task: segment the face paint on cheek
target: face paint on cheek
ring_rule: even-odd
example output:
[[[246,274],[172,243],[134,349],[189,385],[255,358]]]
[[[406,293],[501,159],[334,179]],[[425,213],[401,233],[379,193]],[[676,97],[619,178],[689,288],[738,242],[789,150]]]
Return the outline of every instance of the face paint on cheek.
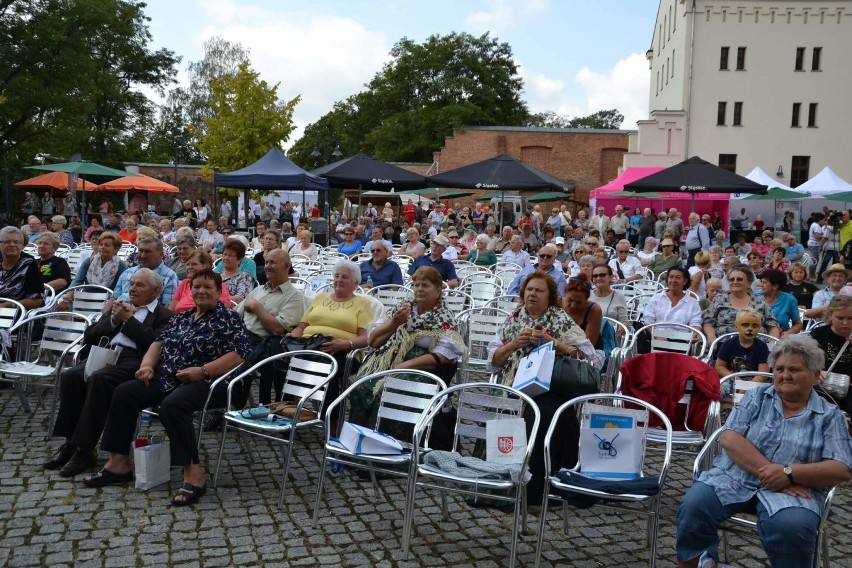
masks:
[[[750,338],[756,337],[760,329],[760,323],[755,317],[745,317],[744,319],[737,323],[737,330],[740,336]]]

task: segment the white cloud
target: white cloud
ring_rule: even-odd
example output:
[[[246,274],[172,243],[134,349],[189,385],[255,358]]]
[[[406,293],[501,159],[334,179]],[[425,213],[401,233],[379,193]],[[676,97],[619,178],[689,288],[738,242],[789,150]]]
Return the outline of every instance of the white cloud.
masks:
[[[636,121],[648,118],[648,103],[650,74],[645,53],[634,53],[623,59],[619,60],[610,72],[600,73],[585,67],[577,73],[575,80],[585,91],[586,107],[590,113],[602,110],[617,108],[625,117],[623,129],[636,129]]]
[[[528,21],[545,10],[548,4],[548,0],[528,0],[521,2],[514,0],[487,0],[488,10],[475,12],[469,15],[465,20],[465,28],[476,33],[490,32],[494,35],[498,35],[511,28],[515,27]]]

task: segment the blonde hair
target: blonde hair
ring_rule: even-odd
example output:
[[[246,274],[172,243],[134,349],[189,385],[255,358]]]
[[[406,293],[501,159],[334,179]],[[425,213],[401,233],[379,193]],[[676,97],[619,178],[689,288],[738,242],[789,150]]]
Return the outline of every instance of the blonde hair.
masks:
[[[145,225],[142,225],[137,228],[136,232],[138,236],[137,239],[138,240],[142,238],[148,237],[160,240],[161,236],[159,232]]]
[[[701,251],[695,255],[694,260],[696,266],[702,266],[709,265],[711,261],[711,257],[709,253],[704,251]]]
[[[830,318],[833,313],[840,310],[852,308],[852,296],[844,295],[836,295],[830,302],[826,308],[824,315],[824,321],[830,323]]]
[[[761,314],[756,310],[750,307],[746,307],[738,311],[735,321],[738,325],[745,317],[751,317],[756,318],[761,325],[763,324],[763,320]]]
[[[707,280],[705,285],[705,289],[708,289],[712,287],[721,290],[723,286],[722,280],[714,277]]]

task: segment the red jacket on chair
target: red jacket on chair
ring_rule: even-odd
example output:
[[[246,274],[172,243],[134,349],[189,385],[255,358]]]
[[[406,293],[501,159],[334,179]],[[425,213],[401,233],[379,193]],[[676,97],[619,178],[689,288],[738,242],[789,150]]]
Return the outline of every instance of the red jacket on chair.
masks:
[[[689,429],[695,431],[703,431],[710,402],[720,400],[720,381],[717,371],[712,367],[693,357],[676,353],[657,352],[634,356],[623,364],[620,369],[622,375],[621,392],[625,395],[631,396],[652,404],[658,408],[670,419],[674,431],[684,431],[686,406],[678,404],[685,392],[686,382],[691,377],[695,379],[686,423]],[[650,426],[660,426],[659,422],[652,414]]]

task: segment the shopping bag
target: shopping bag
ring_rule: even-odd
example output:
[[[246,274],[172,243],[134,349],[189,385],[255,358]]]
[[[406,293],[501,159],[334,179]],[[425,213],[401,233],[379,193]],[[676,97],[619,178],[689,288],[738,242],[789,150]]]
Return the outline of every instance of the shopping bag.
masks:
[[[580,468],[582,473],[589,477],[613,480],[639,478],[641,473],[645,441],[645,426],[648,420],[648,412],[643,410],[624,409],[587,403],[580,429]]]
[[[371,429],[344,421],[339,439],[340,444],[353,453],[360,455],[364,454],[373,455],[388,455],[403,453],[403,447],[401,443],[393,437],[375,430]]]
[[[507,464],[518,464],[523,462],[527,447],[526,426],[524,418],[506,418],[486,421],[486,461]]]
[[[548,342],[533,350],[528,355],[520,360],[513,382],[512,387],[523,392],[529,396],[534,397],[549,391],[556,353],[552,342]]]
[[[137,439],[133,444],[135,483],[136,489],[147,490],[168,482],[170,478],[170,446],[168,441],[163,441],[156,437],[149,439],[145,438]]]
[[[102,337],[98,345],[91,346],[84,370],[84,380],[88,380],[93,373],[104,368],[109,367],[115,364],[119,356],[118,352],[107,347],[110,339],[106,337]]]

